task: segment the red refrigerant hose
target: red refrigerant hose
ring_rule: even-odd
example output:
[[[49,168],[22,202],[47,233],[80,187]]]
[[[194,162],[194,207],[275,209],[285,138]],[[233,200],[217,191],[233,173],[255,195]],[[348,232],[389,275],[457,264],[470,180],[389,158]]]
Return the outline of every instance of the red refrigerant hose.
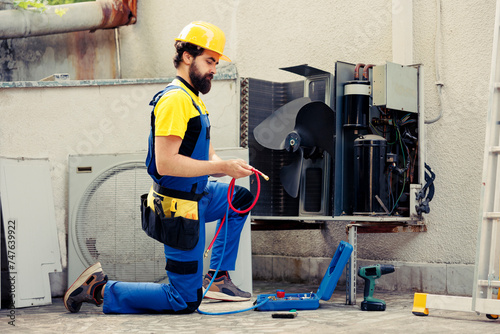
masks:
[[[267,182],[269,179],[269,177],[256,169],[252,168],[252,170],[256,176],[257,180],[257,192],[254,199],[253,203],[251,204],[249,208],[243,210],[239,210],[235,208],[232,204],[232,195],[234,191],[235,183],[236,179],[234,177],[230,182],[227,195],[228,204],[231,209],[235,212],[240,214],[244,214],[249,212],[256,204],[258,200],[260,193],[260,179],[259,175],[263,177]],[[226,219],[226,214],[222,220],[218,229],[212,241],[205,252],[204,257],[206,258],[214,243]]]

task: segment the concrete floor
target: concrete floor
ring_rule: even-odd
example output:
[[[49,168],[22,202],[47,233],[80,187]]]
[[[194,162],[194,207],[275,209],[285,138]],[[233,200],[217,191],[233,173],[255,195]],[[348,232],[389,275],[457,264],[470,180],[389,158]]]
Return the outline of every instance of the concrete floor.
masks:
[[[237,314],[213,316],[196,313],[188,315],[104,315],[100,308],[85,303],[78,314],[67,313],[61,298],[54,299],[52,305],[14,310],[15,327],[9,325],[11,310],[0,310],[0,333],[119,333],[123,332],[140,333],[278,333],[387,333],[500,333],[500,321],[488,320],[486,316],[472,313],[437,310],[430,310],[430,316],[419,317],[412,314],[413,294],[376,291],[374,296],[385,301],[388,308],[383,312],[373,312],[361,311],[359,304],[362,300],[362,294],[357,295],[358,305],[345,305],[345,291],[338,286],[331,299],[326,302],[321,300],[319,309],[299,311],[295,319],[277,319],[271,317],[272,312],[263,312],[249,311]],[[317,286],[254,281],[254,296],[263,293],[273,293],[277,289],[284,289],[288,293],[316,292]],[[251,307],[253,301],[234,303],[204,301],[199,308],[206,312],[223,312]]]

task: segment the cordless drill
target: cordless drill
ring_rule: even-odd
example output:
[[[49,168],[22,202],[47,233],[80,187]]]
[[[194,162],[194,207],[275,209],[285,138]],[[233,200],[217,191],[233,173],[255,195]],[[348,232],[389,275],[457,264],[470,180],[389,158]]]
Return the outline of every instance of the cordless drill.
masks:
[[[378,264],[370,266],[360,267],[358,271],[358,276],[362,277],[365,281],[364,294],[364,300],[361,304],[361,310],[368,311],[384,311],[386,308],[386,303],[382,300],[374,298],[373,295],[375,287],[375,280],[379,278],[383,275],[391,273],[395,271],[394,265],[382,265]]]

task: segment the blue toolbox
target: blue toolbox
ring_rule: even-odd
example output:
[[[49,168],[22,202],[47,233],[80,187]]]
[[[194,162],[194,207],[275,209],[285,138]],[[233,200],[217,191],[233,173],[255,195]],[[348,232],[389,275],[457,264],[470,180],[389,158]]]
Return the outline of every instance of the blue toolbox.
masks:
[[[352,245],[342,240],[338,247],[316,293],[286,293],[282,290],[277,290],[276,294],[262,294],[257,296],[256,304],[265,303],[255,310],[262,311],[288,311],[293,309],[298,310],[313,310],[319,308],[319,300],[321,299],[326,301],[330,299],[344,268],[348,262],[353,249]]]

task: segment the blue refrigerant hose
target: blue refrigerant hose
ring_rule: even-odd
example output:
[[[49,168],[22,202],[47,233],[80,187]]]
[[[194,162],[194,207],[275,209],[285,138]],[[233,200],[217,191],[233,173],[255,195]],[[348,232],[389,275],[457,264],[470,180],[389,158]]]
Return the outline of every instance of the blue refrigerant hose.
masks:
[[[239,310],[223,312],[207,312],[203,311],[198,308],[197,311],[198,313],[208,315],[223,315],[240,313],[255,309],[267,303],[269,299],[265,299],[264,301],[251,307]],[[202,298],[203,299],[213,283],[220,268],[225,251],[227,238],[227,224],[225,224],[225,230],[223,247],[221,255],[221,260],[218,265],[212,279],[207,287],[204,292]],[[228,190],[228,204],[225,217],[227,218],[229,213],[229,207],[232,207],[231,202],[233,194],[235,178],[232,178],[231,185]],[[259,181],[259,175],[262,175],[266,180],[270,179],[259,171],[255,170],[254,171]],[[255,204],[260,192],[260,181],[259,183],[258,192],[256,196],[255,200],[253,204],[249,209],[251,209]],[[214,238],[216,238],[220,229],[219,230]],[[211,248],[209,247],[207,251]],[[220,223],[223,224],[223,221]]]

